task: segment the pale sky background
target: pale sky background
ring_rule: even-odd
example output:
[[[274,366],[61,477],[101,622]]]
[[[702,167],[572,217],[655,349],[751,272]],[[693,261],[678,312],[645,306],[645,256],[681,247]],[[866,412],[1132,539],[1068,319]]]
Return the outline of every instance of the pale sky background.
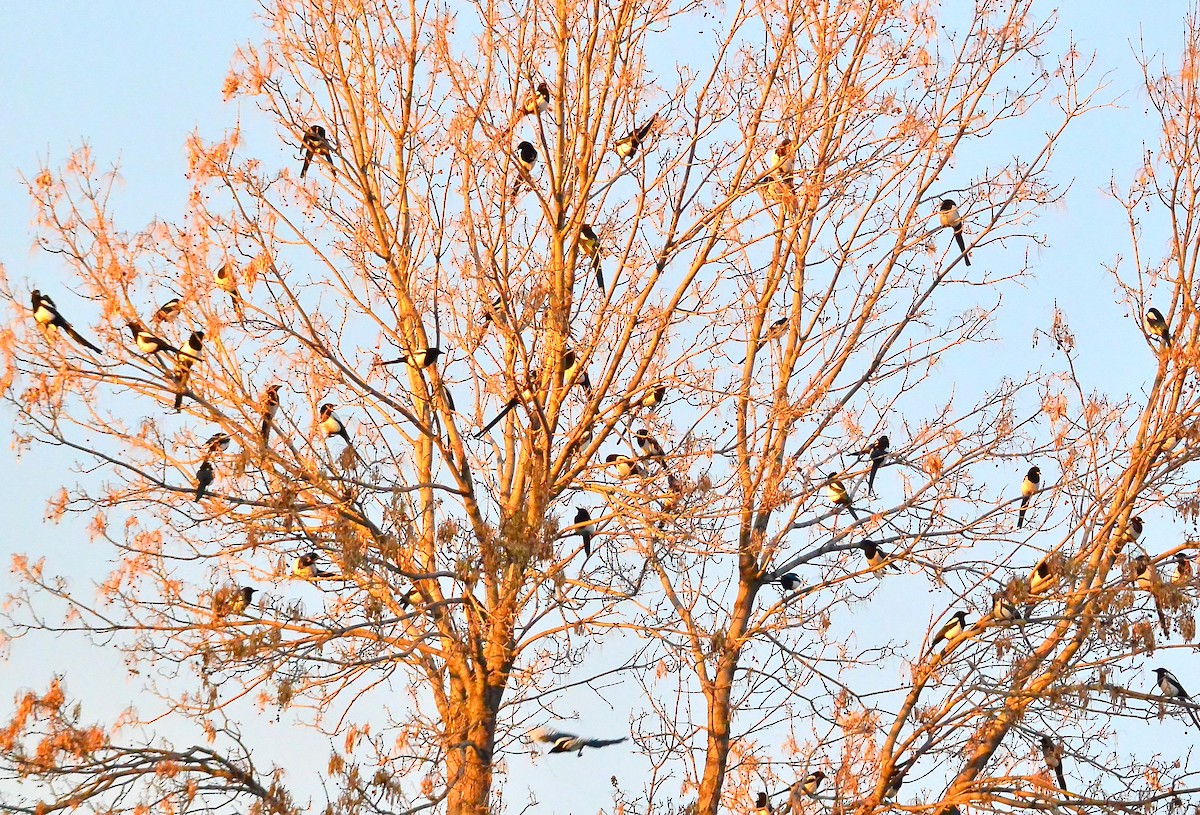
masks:
[[[235,47],[259,36],[255,4],[234,0],[206,3],[94,2],[6,3],[0,34],[0,84],[4,126],[0,130],[0,257],[16,290],[59,291],[62,275],[57,259],[33,251],[32,212],[20,176],[32,177],[43,160],[57,167],[74,147],[87,142],[101,166],[119,161],[124,182],[114,204],[125,228],[137,229],[153,218],[176,219],[186,203],[185,141],[194,130],[210,140],[238,121],[263,123],[254,111],[221,101],[221,85]],[[1055,160],[1053,176],[1062,183],[1075,182],[1064,206],[1047,213],[1039,228],[1050,236],[1051,248],[1033,259],[1037,278],[1006,305],[1004,338],[986,352],[1008,360],[1028,357],[1030,366],[1052,365],[1046,342],[1031,351],[1033,328],[1048,327],[1054,301],[1063,309],[1080,339],[1076,358],[1086,386],[1136,393],[1155,363],[1102,265],[1130,252],[1121,209],[1104,195],[1111,176],[1124,187],[1140,164],[1143,146],[1158,143],[1133,53],[1137,41],[1177,65],[1187,4],[1179,0],[1151,3],[1076,1],[1063,8],[1055,44],[1061,47],[1071,33],[1081,52],[1097,51],[1097,74],[1109,72],[1110,93],[1123,107],[1097,112],[1068,135]],[[8,445],[0,445],[5,531],[0,540],[3,563],[11,551],[47,556],[49,571],[100,570],[109,553],[87,541],[82,519],[50,527],[42,524],[44,502],[67,480],[105,476],[66,473],[70,462],[55,451],[35,448],[18,459]],[[50,674],[67,673],[68,690],[83,697],[85,719],[104,718],[135,701],[138,686],[126,678],[112,651],[102,651],[73,638],[16,641],[0,665],[0,712],[20,687],[42,688]],[[647,768],[624,746],[584,758],[562,757],[510,761],[509,811],[520,810],[526,784],[552,812],[591,812],[608,803],[608,777],[615,773],[635,791]],[[266,718],[246,722],[246,730],[265,729],[281,754],[291,749],[290,775],[323,770],[329,752],[322,737],[298,738],[286,715],[279,723]],[[1200,661],[1176,653],[1163,659],[1188,684],[1200,689]],[[605,736],[624,723],[624,714],[601,711],[579,730]],[[1148,723],[1144,736],[1182,733],[1170,723]],[[0,427],[12,428],[12,410],[0,405]],[[997,164],[1009,157],[1003,144],[993,143]],[[280,159],[295,152],[292,146],[279,143]],[[1172,522],[1163,511],[1156,531]],[[0,577],[0,592],[7,591],[7,577]]]

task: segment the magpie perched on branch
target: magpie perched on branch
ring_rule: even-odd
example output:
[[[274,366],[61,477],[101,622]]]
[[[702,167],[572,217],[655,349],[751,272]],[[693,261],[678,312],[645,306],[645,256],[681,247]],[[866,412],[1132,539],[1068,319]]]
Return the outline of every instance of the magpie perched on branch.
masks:
[[[865,539],[856,545],[863,553],[870,568],[875,571],[879,572],[881,577],[883,572],[889,569],[895,572],[903,571],[899,566],[890,560],[890,556],[881,550],[875,540]]]
[[[1019,529],[1023,526],[1028,506],[1033,495],[1038,491],[1041,478],[1040,468],[1036,466],[1032,466],[1027,472],[1022,482],[1021,488],[1022,498],[1020,505],[1017,528]]]
[[[521,109],[521,116],[534,115],[539,115],[547,110],[551,99],[551,95],[547,83],[543,82],[539,82],[534,92],[529,95],[524,102]]]
[[[888,435],[881,435],[867,449],[860,452],[859,456],[869,456],[871,461],[871,469],[868,476],[868,493],[874,494],[873,486],[876,474],[886,459],[890,449],[890,443]]]
[[[939,219],[941,225],[952,229],[955,240],[960,250],[966,266],[971,265],[964,238],[964,223],[954,200],[948,198],[942,200],[939,206]]]
[[[595,526],[592,522],[592,518],[588,510],[582,507],[577,507],[577,512],[574,517],[573,523],[577,528],[576,532],[582,540],[586,558],[591,556],[591,543],[596,531]]]
[[[164,322],[171,323],[182,308],[182,302],[180,298],[176,297],[168,300],[161,305],[159,307],[151,318],[152,324],[157,325]]]
[[[794,592],[799,590],[803,584],[801,579],[795,572],[787,572],[779,577],[779,584],[784,591]]]
[[[232,586],[226,586],[217,592],[212,599],[212,608],[215,618],[223,618],[231,615],[244,613],[253,602],[253,595],[258,591],[255,587],[245,586],[239,588]]]
[[[1191,561],[1191,556],[1183,552],[1178,552],[1172,557],[1176,568],[1171,581],[1175,584],[1183,584],[1190,583],[1193,578],[1193,567]]]
[[[1051,736],[1044,734],[1040,736],[1040,746],[1047,767],[1055,773],[1059,788],[1064,791],[1068,791],[1063,768],[1063,750],[1061,745],[1056,743]]]
[[[786,332],[789,325],[789,318],[785,317],[781,317],[771,323],[762,341],[756,348],[767,343],[781,338]],[[747,357],[743,357],[737,364],[740,365],[745,363]]]
[[[208,488],[212,483],[215,477],[213,466],[209,460],[205,459],[201,464],[196,476],[197,484],[195,492],[195,501],[199,502],[204,496]]]
[[[789,187],[793,185],[794,159],[794,149],[793,140],[789,137],[784,137],[781,141],[771,152],[768,157],[768,162],[770,173],[768,180],[778,181]]]
[[[561,362],[564,383],[569,384],[578,371],[577,381],[589,399],[592,397],[592,386],[586,370],[580,370],[580,363],[573,349],[566,349],[563,354]]]
[[[1171,348],[1171,336],[1168,324],[1162,314],[1157,308],[1151,307],[1146,312],[1144,316],[1144,324],[1147,332],[1152,336],[1159,338],[1167,348]]]
[[[308,580],[337,577],[335,573],[319,569],[316,564],[320,559],[320,552],[312,551],[298,557],[292,566],[292,575],[297,578]]]
[[[758,793],[755,802],[754,815],[773,815],[773,810],[767,792],[763,791]]]
[[[579,245],[581,249],[591,260],[598,287],[603,294],[606,290],[601,264],[601,249],[599,239],[590,224],[585,223],[580,227],[579,240]]]
[[[667,391],[667,386],[664,384],[660,384],[649,389],[643,393],[636,403],[638,406],[648,408],[653,412],[661,405],[665,398]]]
[[[320,428],[325,434],[327,438],[338,436],[342,437],[346,444],[353,448],[353,444],[344,424],[334,413],[334,405],[330,403],[324,403],[319,406],[319,416]]]
[[[514,185],[511,193],[513,197],[517,196],[524,185],[532,188],[532,172],[538,157],[538,152],[532,143],[528,141],[520,141],[514,152],[520,177]]]
[[[202,345],[204,337],[204,331],[197,330],[192,332],[177,356],[174,377],[176,385],[176,394],[174,408],[177,413],[181,409],[193,365],[202,358]]]
[[[657,113],[640,127],[636,127],[628,135],[616,142],[614,150],[622,160],[633,158],[649,136],[657,120]]]
[[[1023,618],[1020,612],[1016,607],[1006,599],[1005,592],[998,591],[993,594],[993,604],[991,612],[991,617],[995,620],[1001,622],[1013,622],[1022,620]]]
[[[1186,709],[1193,723],[1200,729],[1200,719],[1192,705],[1190,697],[1173,674],[1165,668],[1155,668],[1158,679],[1157,684],[1164,697],[1179,701]]]
[[[324,127],[318,124],[312,124],[304,133],[302,137],[302,144],[304,152],[300,178],[303,179],[307,173],[314,155],[325,159],[330,166],[332,177],[336,180],[336,168],[332,160],[332,146],[328,138]]]
[[[623,479],[642,476],[644,473],[634,458],[621,454],[614,454],[607,455],[605,461],[614,467],[619,478]]]
[[[931,653],[939,643],[945,642],[947,647],[962,635],[966,629],[966,612],[960,610],[954,613],[949,621],[944,624],[935,636],[929,647],[927,653]]]
[[[126,323],[139,350],[146,355],[155,355],[164,351],[168,351],[177,354],[181,353],[178,349],[161,338],[153,334],[138,320],[131,320]]]
[[[82,336],[59,312],[50,297],[42,295],[39,290],[34,289],[31,295],[33,316],[38,325],[47,331],[51,329],[64,331],[76,342],[97,353],[102,353],[101,349]]]
[[[212,273],[217,287],[229,295],[234,310],[240,320],[244,315],[243,302],[236,283],[236,270],[233,262],[225,262]]]
[[[600,748],[625,742],[628,738],[608,739],[590,739],[540,726],[528,734],[532,740],[553,745],[549,751],[549,754],[578,752],[579,756],[582,756],[584,748]]]
[[[392,360],[382,361],[377,364],[381,366],[387,366],[402,363],[420,369],[424,369],[434,364],[444,351],[437,347],[429,347],[400,357]]]
[[[225,452],[229,447],[231,443],[231,437],[227,434],[223,432],[219,432],[207,439],[204,446],[206,459],[213,454]]]
[[[844,508],[848,510],[854,520],[858,521],[858,516],[852,505],[852,499],[845,485],[835,473],[830,473],[827,477],[826,488],[826,494],[831,503],[839,508]]]
[[[262,409],[260,435],[262,444],[265,448],[268,442],[269,435],[280,406],[280,398],[279,393],[283,385],[279,384],[273,384],[267,388]]]

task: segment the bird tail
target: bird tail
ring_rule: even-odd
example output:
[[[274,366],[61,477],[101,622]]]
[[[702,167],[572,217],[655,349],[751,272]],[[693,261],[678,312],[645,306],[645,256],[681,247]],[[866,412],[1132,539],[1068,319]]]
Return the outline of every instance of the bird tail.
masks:
[[[873,486],[875,478],[880,466],[880,462],[874,462],[868,477],[868,494],[874,494]]]
[[[1068,791],[1061,759],[1054,768],[1059,788],[1064,791]]]
[[[968,253],[967,255],[966,245],[963,233],[962,227],[960,226],[954,229],[954,236],[958,247],[963,257],[965,265],[970,266],[970,261]]]
[[[268,443],[272,420],[269,418],[264,418],[261,425],[261,429],[260,433],[263,447],[266,447]]]
[[[1029,502],[1029,496],[1023,496],[1020,506],[1017,529],[1021,529],[1023,526]]]
[[[481,438],[485,435],[513,409],[518,403],[519,399],[511,399],[491,421],[475,434],[475,438]]]
[[[174,403],[174,411],[178,413],[181,411],[184,398],[184,389],[181,385],[176,392]]]
[[[595,274],[597,283],[601,292],[606,292],[606,288],[602,271],[600,252],[598,250],[593,261],[593,267]]]
[[[207,486],[202,483],[197,486],[195,493],[195,501],[199,502],[203,498],[206,493]]]
[[[306,150],[303,160],[302,167],[299,178],[304,179],[310,166],[312,157],[312,150]]]
[[[230,292],[233,307],[239,320],[244,319],[244,311],[243,302],[239,293],[236,289]]]
[[[854,520],[857,521],[860,519],[852,505],[847,504],[847,509]]]
[[[72,339],[78,343],[92,350],[97,353],[101,353],[101,349],[96,346],[85,338],[69,324],[65,326],[67,332]]]

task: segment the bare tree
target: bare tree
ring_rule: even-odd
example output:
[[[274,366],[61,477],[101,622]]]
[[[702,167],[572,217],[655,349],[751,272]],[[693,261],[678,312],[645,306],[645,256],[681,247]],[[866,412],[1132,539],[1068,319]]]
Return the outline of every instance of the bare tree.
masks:
[[[1160,372],[1145,403],[1089,395],[1070,365],[1073,338],[1063,319],[1048,333],[1068,365],[1053,378],[1024,373],[950,394],[946,382],[993,336],[996,312],[1028,268],[995,262],[1038,245],[1036,213],[1060,197],[1049,163],[1066,128],[1099,104],[1074,51],[1045,63],[1050,24],[1027,2],[980,5],[947,32],[918,4],[768,2],[725,9],[711,47],[681,59],[676,79],[656,78],[650,56],[668,34],[705,22],[705,4],[482,4],[470,9],[280,0],[266,9],[267,42],[242,49],[225,91],[252,99],[295,155],[282,165],[247,150],[241,132],[190,144],[194,192],[186,219],[123,233],[107,203],[113,178],[85,151],[31,179],[44,248],[62,258],[69,286],[3,281],[15,318],[2,347],[22,436],[67,448],[101,472],[53,501],[53,514],[83,510],[115,559],[96,596],[25,561],[9,632],[81,631],[157,668],[146,681],[163,702],[137,722],[185,720],[204,729],[213,746],[142,745],[72,709],[60,685],[24,696],[0,743],[5,768],[38,786],[28,810],[206,806],[209,811],[300,812],[312,793],[278,767],[254,761],[238,706],[253,698],[339,738],[325,772],[331,812],[498,811],[498,759],[543,742],[559,753],[611,745],[628,734],[654,770],[640,791],[614,784],[614,807],[674,812],[681,788],[703,814],[744,809],[762,786],[792,803],[869,812],[892,805],[1019,808],[1153,803],[1162,793],[1119,783],[1131,765],[1098,754],[1113,715],[1145,715],[1154,697],[1125,683],[1161,632],[1192,637],[1190,586],[1133,566],[1134,531],[1156,503],[1188,512],[1192,341],[1190,151],[1191,74],[1148,82],[1164,120],[1165,150],[1128,195],[1138,279],[1114,269],[1139,311],[1154,297],[1172,337],[1150,328]],[[534,730],[573,713],[567,687],[643,686],[619,732]],[[1164,263],[1144,261],[1133,210],[1154,199],[1172,214],[1174,249]],[[976,163],[976,150],[1018,131],[1031,110],[1050,123],[1009,162]],[[1061,789],[1046,756],[1097,768],[1089,790]],[[858,622],[897,601],[927,636]],[[956,598],[950,606],[906,603],[921,578]],[[1192,770],[1154,766],[1182,790]],[[636,631],[633,645],[608,640],[611,631]]]

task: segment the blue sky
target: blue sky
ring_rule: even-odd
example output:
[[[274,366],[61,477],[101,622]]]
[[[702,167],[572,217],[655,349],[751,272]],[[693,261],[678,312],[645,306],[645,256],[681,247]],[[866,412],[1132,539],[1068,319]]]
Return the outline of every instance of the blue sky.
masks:
[[[101,166],[119,162],[124,181],[115,206],[127,227],[138,228],[155,216],[169,221],[181,213],[187,198],[185,140],[194,130],[210,138],[254,113],[221,101],[221,84],[237,44],[258,37],[254,3],[186,4],[124,1],[117,3],[8,4],[0,34],[0,76],[6,124],[0,133],[0,258],[14,287],[55,289],[60,276],[56,260],[33,251],[32,212],[20,178],[32,176],[41,162],[61,163],[72,148],[87,142]],[[1111,176],[1125,184],[1140,164],[1143,144],[1154,145],[1158,137],[1142,91],[1134,51],[1142,39],[1148,52],[1164,52],[1172,65],[1181,46],[1185,2],[1075,2],[1062,10],[1057,44],[1071,34],[1080,52],[1098,51],[1096,73],[1109,72],[1110,94],[1120,106],[1097,112],[1070,134],[1056,160],[1056,178],[1074,183],[1064,205],[1047,214],[1041,227],[1050,237],[1051,247],[1033,260],[1037,276],[1019,302],[1009,302],[1008,330],[990,354],[1029,356],[1031,365],[1047,364],[1048,348],[1031,355],[1030,340],[1035,326],[1048,327],[1052,304],[1057,301],[1082,339],[1078,363],[1089,384],[1136,392],[1150,362],[1139,337],[1102,266],[1129,249],[1121,209],[1104,195]],[[42,524],[43,505],[64,481],[85,478],[66,471],[71,462],[58,452],[36,448],[19,456],[5,444],[0,462],[8,488],[3,494],[7,533],[0,541],[0,552],[45,553],[53,570],[99,570],[107,557],[101,546],[88,544],[81,519],[50,527]],[[112,658],[71,640],[43,637],[14,643],[0,677],[0,708],[17,688],[41,685],[51,672],[75,673],[78,664],[97,665],[95,688],[84,709],[102,717],[133,701],[136,685],[124,679]],[[532,786],[546,803],[571,801],[562,786],[578,772],[575,759],[539,760]],[[626,754],[614,751],[587,765],[603,788]],[[0,406],[0,422],[11,427],[12,411]],[[523,799],[518,785],[508,803],[518,806]],[[1003,145],[995,145],[998,161],[1008,158]],[[640,770],[625,764],[632,780]]]

